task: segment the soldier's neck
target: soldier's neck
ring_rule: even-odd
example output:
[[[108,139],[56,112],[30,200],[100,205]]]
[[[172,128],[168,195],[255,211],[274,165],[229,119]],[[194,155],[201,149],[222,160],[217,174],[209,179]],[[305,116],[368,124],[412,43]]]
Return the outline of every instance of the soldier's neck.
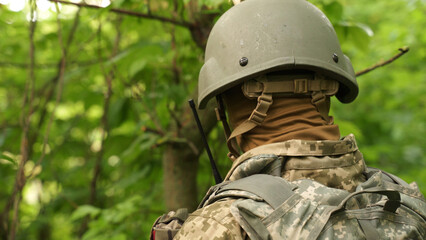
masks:
[[[245,152],[255,147],[266,144],[285,141],[294,139],[309,140],[336,140],[340,139],[340,133],[337,125],[329,124],[325,121],[312,103],[310,98],[276,98],[268,111],[267,116],[261,125],[242,135],[236,138],[241,149]],[[236,126],[247,119],[254,107],[256,102],[248,102],[230,106],[236,109],[229,109],[231,126]]]

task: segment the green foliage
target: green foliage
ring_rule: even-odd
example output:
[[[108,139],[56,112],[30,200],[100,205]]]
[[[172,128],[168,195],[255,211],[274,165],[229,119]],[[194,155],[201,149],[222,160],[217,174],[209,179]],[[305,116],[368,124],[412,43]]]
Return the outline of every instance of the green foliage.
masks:
[[[63,92],[56,108],[56,95],[59,89],[59,65],[62,55],[57,15],[53,10],[40,10],[34,34],[35,54],[35,80],[33,97],[26,91],[31,90],[29,61],[30,41],[29,36],[28,7],[19,12],[11,12],[6,5],[0,5],[0,31],[4,37],[0,39],[0,160],[0,208],[5,207],[14,187],[16,174],[22,161],[22,121],[32,107],[29,135],[29,158],[23,167],[27,177],[32,173],[22,192],[22,200],[19,210],[19,228],[17,239],[77,239],[87,220],[83,239],[128,239],[147,238],[152,222],[165,211],[162,181],[162,160],[163,146],[170,141],[183,141],[179,133],[167,131],[180,122],[185,125],[190,119],[180,119],[180,114],[188,99],[196,89],[198,73],[203,61],[203,51],[197,46],[191,33],[187,28],[156,20],[121,15],[111,12],[111,8],[120,8],[188,22],[213,21],[232,4],[227,0],[188,0],[175,2],[170,0],[151,1],[149,8],[145,1],[113,1],[112,5],[102,10],[75,7],[63,4],[59,15],[63,42],[66,49],[66,68],[63,77]],[[398,175],[407,181],[415,181],[426,194],[425,122],[426,88],[425,80],[426,38],[423,28],[426,24],[424,0],[371,1],[327,0],[310,1],[326,12],[335,27],[344,51],[351,59],[356,70],[361,70],[395,54],[400,47],[409,46],[411,51],[390,65],[359,77],[360,95],[354,103],[343,105],[334,100],[332,112],[343,135],[354,133],[368,165],[379,167]],[[212,150],[223,176],[230,167],[222,130],[219,124],[209,135]],[[207,155],[201,154],[198,181],[200,197],[213,182]],[[101,169],[94,193],[91,186],[98,158]],[[112,93],[105,113],[107,86],[106,79],[112,76]],[[113,50],[118,35],[120,37],[116,54]],[[79,20],[75,32],[73,26],[77,17]],[[25,94],[30,99],[23,103]]]
[[[426,36],[420,26],[426,24],[426,19],[424,15],[425,4],[421,1],[381,1],[374,3],[367,1],[359,1],[355,4],[348,1],[345,5],[346,18],[368,24],[374,33],[367,46],[362,45],[363,50],[354,50],[359,41],[343,41],[344,52],[348,53],[357,71],[373,65],[379,61],[390,58],[398,52],[398,48],[409,46],[411,50],[405,55],[388,66],[377,69],[372,72],[358,78],[360,89],[360,94],[357,100],[352,104],[345,106],[336,103],[335,113],[337,119],[350,122],[357,127],[355,131],[360,131],[358,142],[366,160],[369,165],[382,168],[400,176],[407,181],[417,181],[423,192],[426,193],[426,182],[423,174],[426,168],[426,158],[424,150],[426,146],[425,129],[425,101],[424,94],[426,90],[425,78],[426,74],[423,64],[426,58],[425,50]],[[387,12],[379,11],[386,8]]]
[[[80,219],[84,217],[89,216],[93,218],[97,216],[98,216],[101,211],[99,208],[94,207],[90,205],[81,205],[83,206],[79,206],[78,209],[73,212],[71,216],[71,220],[75,220]]]
[[[87,205],[80,206],[77,210],[75,210],[71,216],[71,220],[74,221],[83,218],[87,216],[93,219],[89,224],[89,230],[83,235],[82,239],[97,239],[101,240],[106,239],[115,239],[119,240],[124,239],[132,239],[137,238],[140,233],[140,228],[136,224],[132,224],[132,222],[138,222],[141,214],[139,209],[149,207],[146,200],[144,200],[140,195],[136,195],[130,197],[124,201],[117,204],[107,209],[101,209]]]

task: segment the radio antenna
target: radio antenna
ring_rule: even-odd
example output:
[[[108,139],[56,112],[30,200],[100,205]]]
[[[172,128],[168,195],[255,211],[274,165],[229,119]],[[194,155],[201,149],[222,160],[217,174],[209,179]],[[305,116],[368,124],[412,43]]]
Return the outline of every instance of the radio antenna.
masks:
[[[218,184],[222,182],[222,178],[217,168],[211,152],[210,149],[208,142],[200,121],[193,99],[188,100],[188,101],[191,108],[198,127],[207,153],[209,158],[213,174],[216,184]]]

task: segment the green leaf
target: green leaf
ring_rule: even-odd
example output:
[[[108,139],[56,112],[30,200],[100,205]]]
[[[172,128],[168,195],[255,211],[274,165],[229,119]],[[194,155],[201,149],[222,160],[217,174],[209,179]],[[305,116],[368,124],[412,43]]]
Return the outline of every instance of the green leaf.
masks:
[[[359,23],[354,24],[357,26],[355,27],[357,27],[363,31],[369,36],[367,37],[373,37],[374,33],[372,29],[368,26],[365,24]]]
[[[133,78],[136,74],[143,70],[147,64],[147,61],[144,59],[139,59],[132,63],[129,69],[129,78]]]
[[[356,47],[362,50],[366,50],[368,49],[371,38],[374,34],[370,27],[366,25],[361,23],[347,22],[339,22],[336,26],[336,32],[341,36],[343,35],[344,39],[348,41],[348,40],[355,44]]]
[[[126,118],[128,109],[129,101],[127,98],[120,98],[112,103],[109,110],[108,115],[108,123],[110,128],[112,129],[117,127],[121,125]]]
[[[12,158],[6,155],[2,154],[0,155],[0,159],[1,159],[5,160],[11,163],[15,166],[17,165],[17,162]]]
[[[200,5],[202,5],[212,8],[219,8],[217,7],[225,2],[222,0],[199,0]]]
[[[112,1],[112,2],[110,6],[113,8],[120,8],[123,4],[125,1],[126,0],[116,0]]]
[[[95,207],[90,205],[82,205],[73,212],[71,216],[71,220],[74,221],[78,219],[80,219],[89,215],[90,215],[91,218],[98,216],[101,211],[101,209]]]
[[[336,23],[342,20],[343,12],[343,6],[338,2],[335,1],[325,5],[324,8],[325,15],[327,16],[332,23]]]
[[[145,167],[140,171],[136,172],[122,179],[113,186],[115,188],[121,189],[125,189],[130,186],[137,183],[139,181],[147,176],[151,169],[151,166],[149,165]]]

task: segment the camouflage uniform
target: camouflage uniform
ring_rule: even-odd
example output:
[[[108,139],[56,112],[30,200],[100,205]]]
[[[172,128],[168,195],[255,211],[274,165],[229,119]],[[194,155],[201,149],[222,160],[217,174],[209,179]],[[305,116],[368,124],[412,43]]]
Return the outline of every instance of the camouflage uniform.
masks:
[[[352,134],[338,141],[330,140],[318,141],[292,140],[259,146],[239,156],[236,138],[263,124],[274,98],[279,96],[294,97],[311,97],[313,104],[323,120],[330,124],[328,98],[334,95],[343,103],[351,103],[356,97],[359,91],[351,61],[343,53],[332,25],[323,13],[307,1],[295,0],[249,0],[237,5],[229,10],[217,21],[210,34],[205,51],[205,61],[199,76],[198,107],[203,110],[212,97],[217,97],[219,117],[223,123],[232,157],[236,158],[223,183],[210,189],[198,210],[190,215],[174,239],[318,239],[426,239],[426,203],[418,189],[378,171],[367,169]],[[221,95],[240,84],[246,97],[257,99],[257,104],[250,117],[229,131]],[[326,84],[323,80],[338,81],[338,89]],[[256,186],[256,191],[246,191],[248,187]],[[272,76],[274,71],[279,75],[276,82]],[[252,80],[259,88],[250,88]],[[307,71],[302,77],[298,75],[300,70]],[[233,185],[246,188],[228,188]],[[270,192],[279,196],[270,198]],[[315,72],[314,76],[306,76],[310,72]],[[272,182],[280,184],[270,186]]]
[[[350,135],[338,141],[318,141],[292,140],[260,146],[249,151],[244,154],[237,159],[228,173],[225,180],[234,181],[252,175],[261,173],[276,176],[280,176],[289,181],[295,181],[301,179],[311,179],[330,187],[337,188],[335,193],[340,192],[354,191],[357,185],[365,181],[363,173],[365,170],[365,164],[362,155],[359,151],[353,135]],[[240,225],[231,212],[231,205],[237,199],[233,198],[225,198],[212,204],[199,209],[190,215],[174,239],[244,239],[245,235]],[[255,195],[250,198],[255,199]]]

